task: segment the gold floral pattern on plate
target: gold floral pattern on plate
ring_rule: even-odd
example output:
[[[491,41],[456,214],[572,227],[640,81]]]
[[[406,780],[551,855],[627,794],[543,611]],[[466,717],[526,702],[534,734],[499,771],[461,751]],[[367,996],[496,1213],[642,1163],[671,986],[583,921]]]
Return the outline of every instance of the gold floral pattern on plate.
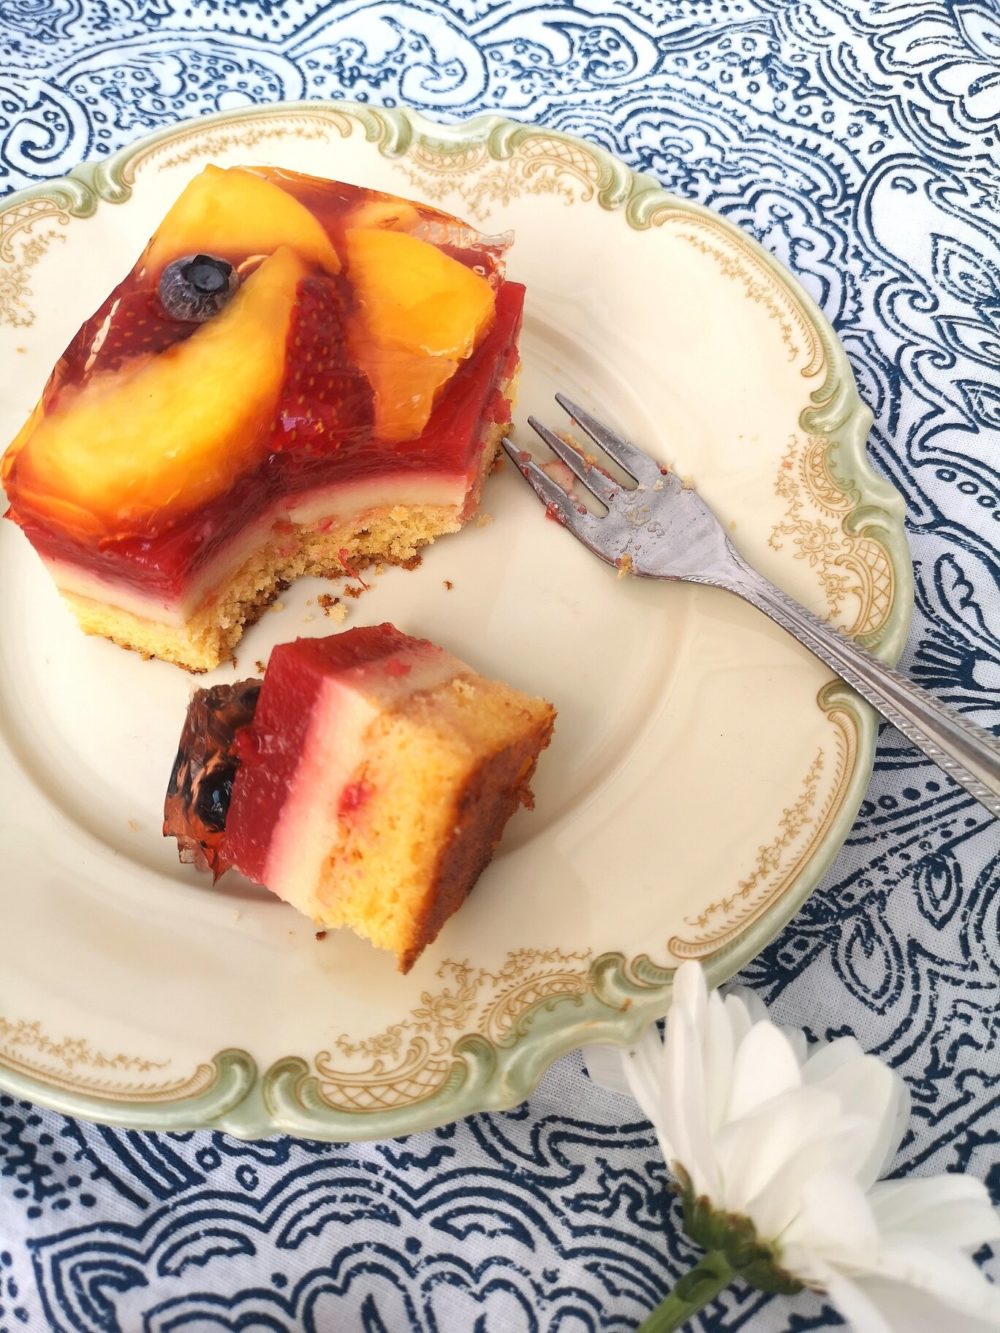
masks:
[[[591,952],[530,949],[511,950],[499,971],[472,968],[467,962],[444,961],[436,971],[442,987],[424,992],[408,1018],[358,1042],[342,1034],[333,1045],[346,1064],[337,1064],[331,1052],[320,1052],[314,1060],[321,1096],[332,1107],[346,1111],[396,1108],[432,1097],[446,1082],[456,1060],[455,1041],[474,1032],[497,1046],[515,1039],[519,1021],[538,1006],[552,999],[583,995],[590,990],[589,967]]]
[[[560,196],[567,205],[591,199],[600,183],[600,169],[593,155],[584,148],[552,135],[532,133],[518,140],[510,155],[498,163],[491,155],[489,142],[454,145],[421,137],[403,169],[407,179],[435,203],[457,194],[462,210],[469,218],[480,221],[494,209],[526,194]]]
[[[748,300],[763,307],[778,327],[790,361],[800,360],[804,362],[800,372],[805,379],[815,377],[824,369],[825,357],[823,343],[817,330],[793,292],[777,281],[773,270],[745,240],[732,234],[717,220],[667,206],[649,214],[649,225],[670,228],[696,251],[711,258],[725,276],[740,283]]]
[[[63,228],[69,224],[69,215],[58,199],[42,195],[33,197],[0,211],[0,324],[18,328],[28,328],[34,323],[36,315],[30,304],[32,294],[29,282],[30,271],[42,258],[53,242],[66,240]],[[59,225],[39,226],[53,222]]]
[[[102,1093],[126,1101],[183,1099],[204,1092],[215,1080],[216,1072],[212,1065],[201,1065],[190,1076],[156,1079],[155,1072],[169,1069],[171,1060],[155,1060],[119,1052],[112,1054],[94,1048],[86,1038],[64,1036],[57,1038],[50,1036],[38,1021],[9,1018],[0,1014],[0,1060],[16,1071],[38,1077],[62,1091],[77,1091],[89,1094]]]
[[[845,706],[845,688],[837,682],[823,689],[819,703],[835,725],[835,750],[831,756],[823,749],[818,750],[804,777],[796,800],[782,811],[778,831],[770,842],[761,846],[751,871],[732,891],[709,904],[696,918],[689,918],[692,934],[672,937],[669,948],[678,958],[703,958],[732,941],[747,924],[782,897],[825,836],[841,804],[845,788],[857,762],[859,739],[856,715]]]
[[[894,570],[883,543],[864,531],[856,532],[850,524],[861,502],[857,487],[839,480],[832,469],[830,440],[826,435],[791,436],[774,483],[774,492],[786,502],[785,514],[770,532],[769,545],[776,552],[792,546],[795,558],[816,569],[826,595],[829,619],[838,621],[847,632],[867,642],[883,628],[892,606],[895,588]]]

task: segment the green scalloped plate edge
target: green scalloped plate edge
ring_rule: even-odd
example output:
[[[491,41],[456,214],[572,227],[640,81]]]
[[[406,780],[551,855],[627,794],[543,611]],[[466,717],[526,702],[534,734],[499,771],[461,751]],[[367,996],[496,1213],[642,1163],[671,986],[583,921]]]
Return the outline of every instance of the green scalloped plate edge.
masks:
[[[541,999],[521,1015],[512,1033],[500,1044],[471,1033],[456,1041],[454,1065],[442,1086],[424,1100],[380,1112],[347,1112],[334,1109],[322,1098],[319,1081],[299,1055],[281,1058],[262,1074],[248,1052],[228,1049],[213,1057],[214,1077],[206,1089],[194,1096],[171,1101],[112,1100],[62,1089],[0,1063],[0,1086],[9,1093],[65,1114],[118,1127],[160,1131],[219,1130],[250,1140],[278,1134],[338,1142],[383,1139],[430,1129],[481,1112],[507,1109],[527,1099],[553,1061],[583,1044],[630,1045],[649,1022],[663,1016],[669,1008],[672,972],[644,956],[632,959],[608,952],[591,963],[588,992]],[[599,146],[542,126],[525,125],[488,112],[454,124],[438,124],[413,111],[347,102],[304,101],[213,114],[146,135],[104,160],[84,163],[59,180],[38,183],[0,201],[0,213],[38,196],[50,198],[72,216],[91,216],[100,202],[121,203],[131,195],[126,167],[138,155],[193,128],[288,116],[298,110],[351,116],[384,156],[400,157],[418,143],[440,151],[484,142],[492,159],[506,161],[526,138],[538,133],[567,142],[591,157],[598,167],[597,198],[603,208],[623,211],[630,227],[648,229],[665,206],[712,218],[736,234],[795,295],[822,341],[829,368],[827,378],[802,416],[802,427],[829,435],[831,468],[842,486],[858,495],[847,521],[854,533],[870,536],[883,546],[894,571],[894,596],[886,623],[868,646],[886,662],[897,662],[906,639],[913,607],[913,574],[903,521],[904,503],[899,493],[870,467],[865,446],[873,415],[860,399],[847,356],[822,311],[795,277],[752,237],[708,208],[676,198]],[[815,889],[851,830],[873,769],[878,715],[847,687],[833,682],[823,690],[822,705],[848,711],[857,727],[858,757],[837,817],[792,886],[739,936],[703,962],[711,986],[727,980],[773,940]]]

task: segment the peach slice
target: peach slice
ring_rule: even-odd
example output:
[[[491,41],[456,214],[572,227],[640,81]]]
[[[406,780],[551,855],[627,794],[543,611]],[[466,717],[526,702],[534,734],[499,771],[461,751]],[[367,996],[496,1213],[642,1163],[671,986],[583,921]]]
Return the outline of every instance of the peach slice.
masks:
[[[261,175],[242,168],[220,168],[209,165],[188,184],[166,216],[150,242],[142,262],[151,273],[157,273],[171,260],[186,254],[211,253],[237,262],[251,255],[269,254],[282,245],[290,246],[306,261],[334,274],[340,271],[340,260],[325,230],[313,214],[279,185]]]
[[[479,343],[494,317],[495,297],[488,280],[425,241],[396,230],[350,228],[345,232],[347,260],[359,307],[352,336],[352,349],[356,360],[373,385],[376,435],[388,443],[419,437],[431,415],[438,392]]]
[[[420,436],[429,418],[438,392],[453,376],[460,363],[454,360],[411,353],[396,348],[380,348],[374,343],[358,348],[356,359],[368,378],[372,388],[375,429],[381,440],[396,442],[415,439]]]
[[[224,309],[187,339],[154,357],[139,358],[125,372],[95,377],[48,415],[34,414],[15,443],[21,494],[73,529],[93,532],[96,522],[121,535],[147,515],[168,507],[174,513],[195,507],[225,490],[266,445],[266,433],[285,374],[286,340],[299,284],[309,271],[301,258],[288,247],[280,247],[251,274]]]
[[[347,220],[350,229],[379,229],[409,231],[420,225],[421,218],[415,206],[402,199],[374,197],[357,205],[350,213]]]
[[[391,230],[351,228],[345,232],[349,274],[358,295],[368,331],[375,341],[430,355],[464,359],[470,355],[493,319],[495,298],[488,280],[427,242],[406,233]]]

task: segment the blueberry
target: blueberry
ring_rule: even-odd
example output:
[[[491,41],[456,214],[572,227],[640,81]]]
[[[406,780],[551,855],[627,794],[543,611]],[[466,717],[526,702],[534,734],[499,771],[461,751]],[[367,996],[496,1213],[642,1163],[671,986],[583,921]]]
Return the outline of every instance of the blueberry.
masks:
[[[204,777],[199,787],[195,802],[195,812],[206,828],[212,831],[221,832],[225,827],[236,770],[236,763],[231,761],[221,763],[211,769]]]
[[[212,255],[197,254],[185,256],[173,261],[164,268],[158,286],[159,297],[166,313],[172,318],[189,322],[204,322],[222,309],[238,286],[239,278],[234,268],[228,261]]]
[[[263,682],[250,680],[244,683],[235,700],[237,708],[250,719],[252,719],[258,700]]]

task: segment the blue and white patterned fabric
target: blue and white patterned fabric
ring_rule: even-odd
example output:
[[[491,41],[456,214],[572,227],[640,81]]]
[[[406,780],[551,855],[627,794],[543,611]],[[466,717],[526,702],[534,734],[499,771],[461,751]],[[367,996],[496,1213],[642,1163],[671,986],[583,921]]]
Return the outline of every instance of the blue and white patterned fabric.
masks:
[[[711,205],[754,234],[802,277],[839,331],[874,417],[872,459],[906,496],[918,605],[902,668],[952,705],[996,729],[1000,668],[1000,14],[994,0],[663,0],[419,0],[0,0],[0,191],[10,191],[116,149],[147,130],[216,109],[313,96],[409,104],[445,119],[491,108],[597,140],[680,195]],[[0,1333],[267,1330],[574,1333],[630,1329],[693,1259],[651,1130],[629,1100],[593,1085],[576,1055],[552,1069],[527,1105],[402,1140],[348,1147],[282,1140],[248,1145],[218,1134],[145,1134],[97,1128],[0,1096]],[[999,1190],[1000,839],[997,823],[887,727],[868,798],[835,868],[785,932],[742,975],[784,1020],[820,1034],[850,1032],[906,1075],[915,1106],[899,1172],[971,1171]],[[839,1319],[816,1295],[774,1299],[735,1287],[693,1326],[770,1333],[833,1327]]]

